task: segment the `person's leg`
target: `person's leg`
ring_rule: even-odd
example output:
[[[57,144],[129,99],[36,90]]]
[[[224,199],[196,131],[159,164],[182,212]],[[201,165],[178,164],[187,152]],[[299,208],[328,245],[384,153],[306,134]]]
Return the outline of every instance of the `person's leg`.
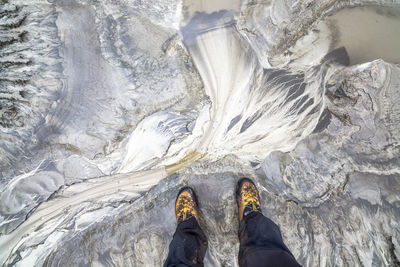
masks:
[[[198,222],[198,210],[197,201],[194,192],[191,188],[186,187],[181,189],[176,200],[175,211],[178,225],[169,247],[169,252],[167,258],[164,263],[164,267],[175,266],[203,266],[203,261],[207,248],[207,239]]]
[[[299,266],[289,249],[287,248],[282,239],[281,233],[278,226],[271,220],[263,215],[259,212],[252,212],[246,216],[240,224],[239,233],[240,246],[239,253],[239,266],[246,266]]]
[[[253,182],[249,179],[241,179],[238,184],[237,197],[240,217],[239,238],[240,242],[239,255],[239,265],[248,267],[275,266],[285,267],[286,266],[300,266],[290,251],[283,242],[279,227],[270,219],[262,215],[260,205],[260,201],[258,191]]]
[[[203,261],[205,253],[207,249],[207,239],[205,235],[194,217],[191,218],[183,222],[178,225],[172,241],[171,242],[169,248],[169,253],[167,258],[163,266],[203,266]]]

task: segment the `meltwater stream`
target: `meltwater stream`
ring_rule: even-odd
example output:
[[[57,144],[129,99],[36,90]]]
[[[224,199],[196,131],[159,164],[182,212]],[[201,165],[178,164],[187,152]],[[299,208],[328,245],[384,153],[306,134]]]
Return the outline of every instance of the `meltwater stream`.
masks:
[[[257,30],[243,29],[245,19],[259,23],[262,19],[250,16],[265,15],[256,12],[268,7],[277,32],[283,23],[274,23],[286,14],[282,9],[287,3],[274,1],[274,5],[221,1],[221,5],[235,10],[218,10],[220,5],[187,10],[188,19],[178,17],[181,4],[169,1],[157,3],[157,9],[145,3],[129,3],[114,1],[101,1],[97,3],[53,1],[33,7],[4,6],[0,16],[4,21],[21,19],[22,23],[7,23],[15,34],[23,30],[39,32],[48,27],[46,39],[15,38],[21,43],[18,49],[7,43],[0,51],[16,58],[27,41],[34,48],[47,41],[53,52],[31,51],[32,63],[21,63],[4,73],[33,77],[29,93],[35,96],[31,106],[21,106],[33,119],[22,126],[7,124],[1,157],[5,175],[0,192],[0,263],[5,266],[60,266],[83,265],[106,266],[159,266],[164,259],[175,225],[172,206],[176,192],[184,183],[193,186],[199,195],[202,209],[201,220],[210,243],[205,262],[211,266],[237,266],[237,218],[233,195],[235,180],[244,175],[253,178],[259,186],[263,200],[263,210],[280,225],[285,241],[303,266],[397,264],[398,260],[399,236],[399,165],[398,113],[400,70],[398,66],[380,61],[346,67],[348,56],[344,46],[310,64],[281,64],[279,68],[268,67],[252,38],[263,39]],[[7,81],[7,88],[20,88],[21,84]],[[41,93],[40,84],[53,90]],[[311,9],[319,14],[318,3]],[[42,83],[41,70],[48,79]],[[305,13],[310,8],[299,4]],[[143,36],[149,36],[149,42],[143,41]]]
[[[200,112],[190,135],[179,142],[172,142],[165,154],[161,155],[158,150],[154,155],[149,155],[149,147],[144,148],[136,141],[141,138],[134,132],[128,145],[129,151],[120,168],[120,172],[129,172],[148,167],[146,165],[137,163],[140,154],[145,155],[150,159],[161,159],[157,166],[163,166],[177,163],[188,154],[195,153],[205,156],[210,160],[216,160],[230,154],[235,155],[246,162],[263,160],[270,151],[289,151],[294,148],[297,142],[307,136],[313,131],[324,108],[324,84],[329,74],[325,68],[320,66],[303,71],[292,71],[284,69],[263,69],[258,62],[251,48],[240,36],[235,27],[231,25],[208,29],[190,29],[190,25],[183,29],[184,40],[203,81],[205,93],[209,99]],[[147,124],[147,129],[157,129],[166,118],[149,117],[140,124]],[[209,22],[215,19],[219,20],[220,16],[225,18],[224,25],[227,18],[222,14],[199,15],[202,20]],[[145,142],[161,147],[160,141],[169,133],[158,134],[161,136]],[[180,125],[175,119],[175,126],[168,128],[173,130]],[[194,20],[200,24],[198,16]],[[146,131],[146,135],[152,134]]]

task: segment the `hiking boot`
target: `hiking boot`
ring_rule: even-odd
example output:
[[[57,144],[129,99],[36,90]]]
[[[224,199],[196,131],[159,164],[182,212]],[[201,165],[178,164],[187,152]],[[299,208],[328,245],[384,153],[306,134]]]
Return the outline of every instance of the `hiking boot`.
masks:
[[[175,209],[176,219],[178,224],[194,216],[196,218],[197,222],[199,222],[198,211],[198,205],[196,196],[193,189],[189,187],[183,187],[179,192],[176,201],[175,205]]]
[[[239,210],[240,221],[242,221],[244,217],[252,212],[261,212],[260,201],[259,193],[253,181],[247,178],[241,178],[238,182],[236,193],[236,198]]]

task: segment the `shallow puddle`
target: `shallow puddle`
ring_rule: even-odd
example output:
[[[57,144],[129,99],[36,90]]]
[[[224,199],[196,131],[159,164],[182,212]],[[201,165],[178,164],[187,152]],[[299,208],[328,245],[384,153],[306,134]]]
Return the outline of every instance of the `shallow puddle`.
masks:
[[[400,63],[400,8],[368,6],[366,7],[357,7],[344,9],[330,16],[325,20],[332,32],[333,42],[331,48],[345,47],[349,55],[351,65],[368,62],[380,58],[386,61],[394,63]]]
[[[187,23],[197,12],[202,12],[212,14],[210,13],[217,12],[223,10],[233,10],[238,12],[240,8],[240,0],[220,0],[216,1],[210,0],[183,0],[183,12],[184,18],[181,22],[183,25]]]
[[[361,7],[345,8],[334,13],[317,22],[314,27],[310,28],[308,34],[297,40],[296,44],[286,51],[288,56],[282,55],[278,55],[270,57],[270,63],[274,66],[279,66],[288,64],[293,67],[306,66],[313,66],[319,64],[325,55],[338,48],[344,47],[349,57],[349,64],[353,65],[372,61],[377,59],[381,59],[391,63],[400,63],[400,7],[387,7],[371,6]]]

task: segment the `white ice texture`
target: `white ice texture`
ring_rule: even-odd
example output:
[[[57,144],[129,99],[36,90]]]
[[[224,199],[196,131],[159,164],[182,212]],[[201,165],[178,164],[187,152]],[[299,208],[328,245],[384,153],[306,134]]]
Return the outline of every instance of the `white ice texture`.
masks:
[[[168,253],[168,246],[176,226],[173,208],[176,194],[183,185],[192,186],[198,194],[201,210],[200,222],[210,242],[205,260],[206,266],[237,266],[238,241],[237,237],[238,217],[234,194],[236,181],[244,176],[254,179],[261,193],[263,213],[279,224],[285,242],[302,266],[395,266],[400,264],[400,60],[396,51],[400,40],[400,6],[392,1],[332,1],[267,0],[219,1],[164,0],[160,1],[17,0],[0,2],[0,264],[6,266],[160,266]]]

